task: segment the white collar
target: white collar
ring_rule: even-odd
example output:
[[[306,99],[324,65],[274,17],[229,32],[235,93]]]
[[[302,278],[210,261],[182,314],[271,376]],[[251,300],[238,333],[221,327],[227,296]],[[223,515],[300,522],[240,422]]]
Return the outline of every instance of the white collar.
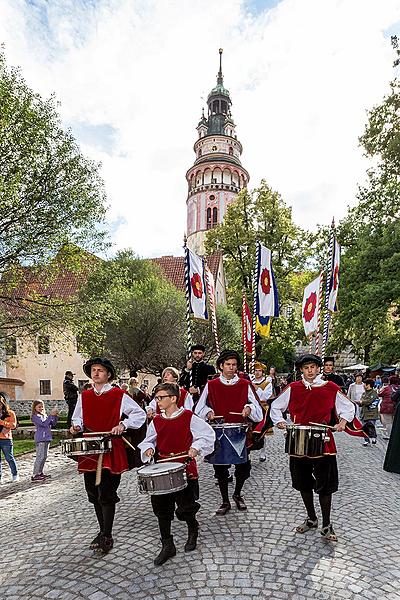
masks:
[[[181,407],[172,414],[173,415],[167,416],[164,411],[161,411],[161,416],[166,419],[174,419],[178,417],[185,410],[184,407]]]
[[[98,391],[94,386],[93,388],[96,395],[100,395],[112,389],[113,386],[109,383],[105,383],[101,389]]]
[[[324,381],[322,374],[318,374],[312,382],[308,382],[302,374],[302,381],[305,386],[308,390],[312,389],[314,387],[319,387],[327,384],[329,382],[325,380]]]
[[[239,378],[237,374],[235,374],[233,378],[229,380],[225,377],[221,373],[219,377],[220,377],[221,382],[226,385],[232,385],[238,382]]]

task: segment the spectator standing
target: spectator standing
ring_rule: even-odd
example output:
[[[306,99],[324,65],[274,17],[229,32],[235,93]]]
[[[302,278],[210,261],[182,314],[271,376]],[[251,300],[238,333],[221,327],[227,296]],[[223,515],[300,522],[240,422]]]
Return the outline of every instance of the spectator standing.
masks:
[[[382,379],[380,375],[376,375],[375,379],[374,388],[378,390],[381,388],[383,384]]]
[[[397,390],[400,390],[400,379],[396,376],[391,376],[388,381],[388,385],[385,385],[378,394],[382,399],[379,408],[380,416],[382,424],[386,431],[386,434],[383,439],[385,440],[389,440],[391,434],[396,404],[393,398]]]
[[[66,403],[68,407],[67,424],[68,430],[71,426],[72,416],[76,406],[78,398],[78,393],[79,389],[73,382],[74,373],[71,371],[66,371],[63,384],[63,388],[64,398]]]
[[[360,415],[364,430],[368,437],[363,443],[364,446],[369,446],[371,442],[374,446],[377,441],[377,436],[375,424],[379,417],[378,406],[379,402],[379,398],[374,386],[375,381],[371,378],[367,378],[364,383],[365,390],[359,402],[361,408]]]
[[[0,485],[4,482],[2,474],[1,457],[2,452],[10,468],[13,482],[18,482],[19,478],[17,466],[13,453],[13,449],[12,430],[17,428],[17,422],[15,412],[11,410],[4,395],[0,391]]]
[[[58,419],[58,411],[54,408],[48,417],[43,402],[39,401],[34,401],[32,405],[32,414],[31,419],[36,428],[35,434],[36,456],[31,479],[32,482],[41,482],[50,477],[50,475],[45,475],[43,472],[44,466],[48,455],[48,451],[52,437],[51,427],[57,423]]]
[[[363,376],[361,372],[355,374],[355,379],[354,383],[351,383],[348,389],[348,393],[347,394],[349,399],[356,404],[356,415],[358,419],[360,416],[360,410],[359,403],[362,396],[365,390],[363,382]]]

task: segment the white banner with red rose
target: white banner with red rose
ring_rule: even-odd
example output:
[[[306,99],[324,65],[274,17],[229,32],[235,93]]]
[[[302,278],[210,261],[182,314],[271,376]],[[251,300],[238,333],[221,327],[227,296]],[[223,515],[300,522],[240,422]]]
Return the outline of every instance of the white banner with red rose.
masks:
[[[337,299],[339,283],[340,257],[340,253],[341,249],[339,244],[334,237],[333,252],[332,263],[332,267],[330,281],[329,285],[328,308],[331,312],[337,312]]]
[[[302,308],[302,317],[305,334],[307,337],[318,331],[320,305],[321,281],[323,274],[321,273],[318,277],[311,282],[304,290]]]
[[[279,317],[278,293],[273,271],[272,264],[271,251],[258,241],[257,248],[256,274],[257,278],[256,283],[256,330],[262,337],[268,337],[270,328],[270,317]]]
[[[205,276],[205,263],[203,259],[187,249],[186,259],[187,261],[187,279],[186,283],[189,300],[190,312],[194,318],[202,320],[208,320],[207,303],[207,292]]]

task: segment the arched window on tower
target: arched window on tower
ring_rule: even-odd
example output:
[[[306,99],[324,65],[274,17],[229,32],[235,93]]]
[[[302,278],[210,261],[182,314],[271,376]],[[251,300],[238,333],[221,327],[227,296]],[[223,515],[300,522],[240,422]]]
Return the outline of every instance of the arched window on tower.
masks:
[[[199,159],[202,155],[202,151],[200,148],[198,151],[198,157]]]
[[[207,229],[211,229],[212,227],[212,221],[211,212],[211,208],[207,208],[207,218],[206,227]]]
[[[229,155],[232,156],[233,156],[233,148],[231,145],[229,148]]]
[[[214,207],[213,210],[213,214],[212,227],[213,227],[217,226],[218,222],[218,211],[217,207]]]

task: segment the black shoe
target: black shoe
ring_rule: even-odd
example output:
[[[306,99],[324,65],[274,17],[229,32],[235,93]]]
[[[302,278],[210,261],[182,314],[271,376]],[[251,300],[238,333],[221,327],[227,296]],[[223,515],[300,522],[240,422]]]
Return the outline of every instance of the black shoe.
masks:
[[[233,499],[237,507],[240,511],[244,511],[247,510],[247,506],[245,504],[243,497],[239,495],[235,495],[234,493],[233,498]]]
[[[89,546],[90,549],[96,549],[99,547],[100,541],[103,535],[102,532],[99,532],[97,536],[93,539]]]
[[[198,522],[195,527],[189,528],[188,533],[188,538],[184,547],[184,551],[187,552],[194,551],[196,548],[197,544],[198,532],[199,529]]]
[[[231,506],[230,502],[223,502],[219,508],[216,512],[216,515],[223,516],[230,510],[231,510]]]
[[[106,555],[113,547],[113,538],[102,535],[99,541],[98,547],[95,550],[96,554],[101,555]]]
[[[154,560],[154,566],[160,566],[166,562],[170,558],[174,557],[176,554],[176,548],[173,542],[173,536],[165,539],[161,539],[162,544],[162,548],[158,556]]]

